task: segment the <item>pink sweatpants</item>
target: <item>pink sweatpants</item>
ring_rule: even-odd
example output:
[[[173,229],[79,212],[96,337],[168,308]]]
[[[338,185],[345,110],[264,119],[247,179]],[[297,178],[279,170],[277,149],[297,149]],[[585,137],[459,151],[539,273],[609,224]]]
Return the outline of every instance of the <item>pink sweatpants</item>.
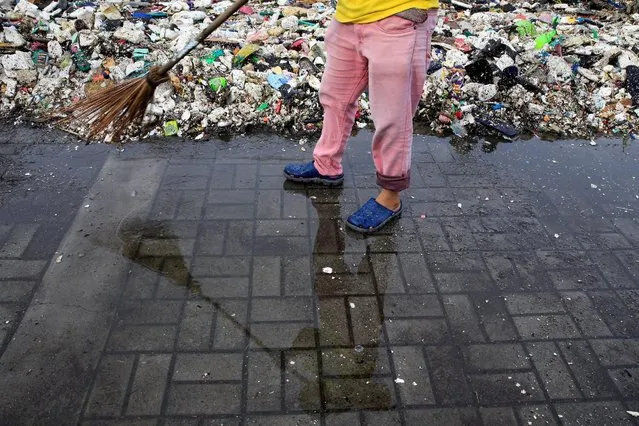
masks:
[[[383,188],[398,192],[409,187],[413,125],[412,121],[420,99],[430,58],[431,35],[437,23],[437,10],[430,10],[427,22],[419,24],[394,16],[369,24],[343,24],[334,20],[329,26],[325,38],[327,61],[319,93],[320,101],[324,109],[323,131],[314,151],[315,168],[323,175],[334,176],[342,173],[342,161],[346,143],[352,129],[358,107],[358,98],[368,85],[371,111],[375,129],[372,145],[373,158],[377,173],[377,184]]]

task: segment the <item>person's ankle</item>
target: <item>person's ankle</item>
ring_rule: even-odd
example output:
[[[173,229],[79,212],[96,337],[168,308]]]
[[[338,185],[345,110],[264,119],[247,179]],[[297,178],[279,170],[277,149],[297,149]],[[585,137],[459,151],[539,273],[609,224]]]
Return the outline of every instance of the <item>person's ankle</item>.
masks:
[[[401,202],[399,194],[388,190],[384,190],[377,196],[376,200],[379,204],[390,210],[395,211],[399,209],[401,205]]]

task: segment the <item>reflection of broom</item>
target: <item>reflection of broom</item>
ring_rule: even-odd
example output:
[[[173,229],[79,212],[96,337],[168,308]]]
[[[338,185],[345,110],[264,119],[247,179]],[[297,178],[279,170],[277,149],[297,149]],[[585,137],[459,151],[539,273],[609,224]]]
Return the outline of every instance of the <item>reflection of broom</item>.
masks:
[[[129,80],[114,87],[101,90],[66,108],[62,109],[62,113],[69,114],[62,121],[68,122],[72,120],[77,120],[88,124],[88,137],[93,138],[101,134],[110,127],[115,140],[132,124],[142,118],[149,103],[152,99],[157,86],[168,80],[168,72],[180,61],[244,5],[249,2],[246,0],[236,0],[233,4],[221,14],[205,29],[181,51],[172,59],[162,66],[152,67],[146,76]]]

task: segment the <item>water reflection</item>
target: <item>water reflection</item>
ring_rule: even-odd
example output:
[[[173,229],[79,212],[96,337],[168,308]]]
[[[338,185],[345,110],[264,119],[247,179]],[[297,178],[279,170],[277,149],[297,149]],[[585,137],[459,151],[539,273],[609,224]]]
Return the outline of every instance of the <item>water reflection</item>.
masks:
[[[368,409],[382,410],[392,408],[394,401],[388,381],[374,377],[375,373],[388,374],[388,367],[380,360],[380,356],[386,357],[386,347],[379,347],[383,337],[383,314],[380,308],[383,304],[383,297],[377,297],[371,265],[371,257],[368,248],[361,254],[345,254],[346,238],[356,238],[346,234],[339,200],[342,190],[338,189],[320,190],[320,196],[311,196],[312,205],[317,215],[317,228],[313,248],[313,270],[314,288],[318,305],[318,320],[317,339],[321,349],[319,355],[322,361],[318,381],[308,381],[301,389],[299,396],[301,408],[315,411],[318,391],[322,399],[322,406],[327,409],[349,410]],[[382,276],[377,285],[378,294],[384,295],[386,283]],[[309,331],[305,329],[301,331],[298,339]],[[313,369],[312,364],[301,368]]]
[[[383,272],[374,276],[370,249],[364,247],[363,240],[346,232],[343,222],[340,201],[342,190],[320,190],[322,194],[304,189],[303,193],[308,196],[312,193],[321,194],[310,199],[316,214],[312,261],[312,276],[317,305],[317,326],[301,328],[289,348],[272,348],[252,332],[250,326],[225,309],[220,300],[207,296],[190,270],[190,252],[178,230],[173,229],[171,220],[147,220],[132,216],[123,221],[117,231],[122,243],[122,252],[125,257],[180,286],[187,288],[191,294],[208,302],[215,308],[216,313],[242,332],[251,342],[250,346],[263,349],[268,359],[284,372],[287,400],[294,398],[298,409],[315,413],[322,409],[337,410],[388,410],[395,406],[395,393],[390,372],[390,362],[383,331],[383,300],[388,280],[384,266],[376,265],[376,269]],[[362,249],[353,253],[346,251],[347,243],[362,243]],[[315,349],[300,349],[308,346],[302,342],[315,342]],[[386,246],[389,251],[394,251],[394,246]]]

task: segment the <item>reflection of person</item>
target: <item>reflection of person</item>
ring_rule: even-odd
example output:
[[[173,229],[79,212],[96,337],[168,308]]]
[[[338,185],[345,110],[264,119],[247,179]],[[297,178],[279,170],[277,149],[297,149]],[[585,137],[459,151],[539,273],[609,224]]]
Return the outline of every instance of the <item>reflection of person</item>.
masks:
[[[325,267],[330,267],[335,275],[319,274],[314,275],[315,291],[318,296],[319,334],[319,344],[324,347],[325,363],[323,369],[318,375],[323,384],[325,406],[330,408],[355,409],[389,409],[393,402],[389,387],[371,377],[376,370],[379,352],[386,349],[378,347],[382,334],[383,318],[380,314],[377,302],[357,304],[358,318],[366,318],[365,322],[352,320],[353,335],[357,336],[353,342],[348,336],[348,327],[344,310],[349,304],[346,296],[352,292],[351,286],[354,280],[370,278],[369,253],[364,254],[357,266],[347,264],[344,257],[345,247],[345,240],[338,197],[341,191],[330,189],[328,200],[324,199],[322,203],[313,198],[313,205],[317,212],[319,220],[313,251],[313,270],[318,271]],[[319,399],[318,384],[315,380],[307,380],[301,387],[299,397],[300,405],[303,409],[312,410],[317,408],[313,403]],[[378,290],[383,296],[387,281],[382,279],[378,281]],[[299,339],[307,339],[311,329],[300,330]],[[297,368],[312,370],[312,366],[297,365]],[[308,377],[310,371],[306,371],[303,375]],[[337,377],[327,377],[327,368],[329,374]],[[370,300],[376,297],[371,294]]]
[[[377,183],[382,189],[376,199],[369,200],[356,212],[348,218],[347,225],[354,230],[365,233],[377,231],[401,214],[400,192],[409,187],[412,137],[412,119],[416,111],[422,92],[429,60],[431,36],[437,22],[438,0],[382,0],[378,1],[340,0],[337,5],[336,17],[327,30],[325,39],[328,58],[320,89],[320,101],[324,109],[322,134],[314,152],[313,162],[288,165],[284,171],[286,178],[294,181],[339,186],[343,181],[342,160],[346,142],[354,123],[359,97],[365,89],[369,88],[372,116],[376,131],[373,137],[373,158],[377,172]]]

